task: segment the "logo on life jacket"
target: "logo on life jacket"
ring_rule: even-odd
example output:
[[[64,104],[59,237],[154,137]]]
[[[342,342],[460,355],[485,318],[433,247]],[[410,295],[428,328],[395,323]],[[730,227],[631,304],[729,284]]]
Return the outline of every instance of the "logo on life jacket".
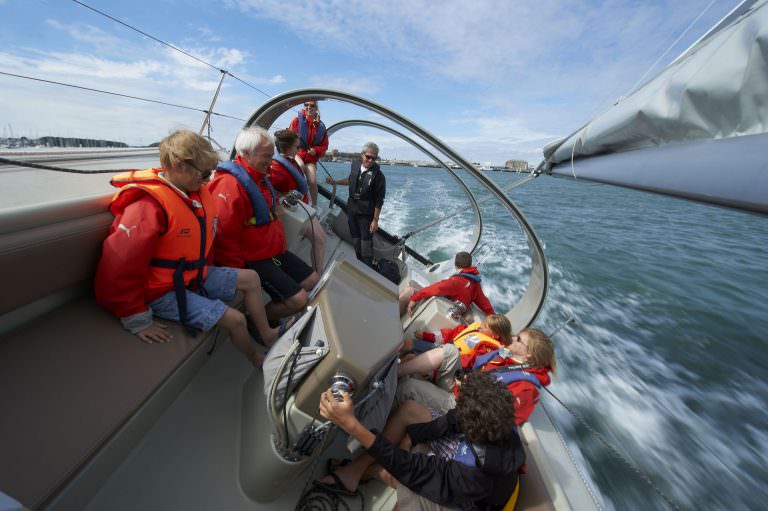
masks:
[[[480,340],[478,336],[474,334],[472,334],[462,339],[466,344],[466,345],[470,350],[474,349],[476,345],[480,342]]]
[[[123,224],[121,222],[118,226],[119,229],[123,230],[126,234],[126,235],[129,239],[131,236],[131,231],[135,229],[138,226],[134,225],[129,227],[127,227]]]
[[[177,236],[178,237],[190,237],[191,235],[191,228],[181,228]]]

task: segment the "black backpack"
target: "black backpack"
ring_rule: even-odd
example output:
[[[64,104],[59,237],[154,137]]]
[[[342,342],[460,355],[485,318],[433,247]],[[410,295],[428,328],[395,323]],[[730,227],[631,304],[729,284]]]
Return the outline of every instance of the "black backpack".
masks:
[[[386,259],[379,259],[374,265],[374,269],[380,274],[398,286],[401,281],[399,268],[396,262],[392,260]]]

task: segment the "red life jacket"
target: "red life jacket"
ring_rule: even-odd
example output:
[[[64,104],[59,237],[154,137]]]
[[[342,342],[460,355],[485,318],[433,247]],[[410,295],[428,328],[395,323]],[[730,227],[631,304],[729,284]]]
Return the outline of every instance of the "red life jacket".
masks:
[[[206,275],[206,260],[212,246],[215,233],[216,206],[206,186],[198,191],[201,203],[184,195],[165,180],[159,176],[160,169],[152,169],[122,173],[114,176],[111,181],[112,186],[120,188],[113,197],[109,209],[116,215],[129,204],[124,198],[129,195],[123,192],[132,188],[138,188],[149,194],[162,206],[167,218],[167,228],[164,234],[159,237],[143,287],[157,295],[172,289],[176,291],[181,321],[186,327],[186,298],[184,289],[201,285]]]

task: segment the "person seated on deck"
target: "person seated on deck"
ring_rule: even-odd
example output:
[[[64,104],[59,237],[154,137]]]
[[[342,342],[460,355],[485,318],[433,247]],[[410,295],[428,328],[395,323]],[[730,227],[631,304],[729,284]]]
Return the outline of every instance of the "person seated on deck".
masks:
[[[162,140],[159,147],[161,168],[115,174],[110,183],[119,188],[111,201],[110,210],[115,217],[103,247],[95,278],[95,292],[97,303],[120,318],[124,327],[147,343],[165,343],[173,338],[166,325],[152,321],[154,316],[180,322],[189,329],[207,331],[218,325],[228,331],[233,343],[258,367],[265,357],[253,348],[244,315],[222,302],[232,300],[238,290],[244,292],[246,309],[251,315],[264,342],[269,345],[277,339],[280,331],[269,327],[261,295],[262,291],[259,277],[254,271],[206,266],[216,229],[216,205],[208,190],[203,186],[219,159],[207,140],[191,131],[177,131]]]
[[[442,296],[452,301],[461,301],[468,309],[472,303],[477,304],[478,308],[487,315],[494,314],[494,309],[482,289],[480,275],[478,269],[472,265],[472,256],[467,252],[458,252],[455,257],[455,266],[457,273],[448,278],[417,291],[412,286],[405,289],[401,294],[399,300],[401,317],[407,311],[410,317],[413,313],[414,309],[419,302],[434,296]]]
[[[477,343],[473,349],[466,349],[473,343],[469,338],[465,341],[459,340],[458,344],[445,344],[441,348],[429,350],[401,364],[398,370],[398,376],[419,374],[431,376],[435,384],[443,390],[459,393],[455,383],[456,375],[462,372],[488,372],[504,384],[515,398],[515,423],[519,425],[528,419],[539,399],[539,389],[551,383],[550,372],[554,373],[556,369],[555,349],[551,339],[540,330],[533,328],[527,328],[511,338],[509,343],[494,349],[487,343]],[[486,320],[491,318],[504,316],[489,316]],[[416,397],[405,393],[410,398]]]
[[[421,330],[414,331],[415,339],[405,341],[400,354],[405,355],[412,352],[418,354],[446,344],[454,344],[460,347],[462,356],[468,356],[472,351],[479,350],[481,354],[493,349],[497,349],[503,345],[508,345],[512,338],[510,321],[504,315],[493,314],[485,317],[482,322],[476,322],[469,325],[460,324],[452,328],[444,328],[437,332],[429,332]]]
[[[465,378],[455,408],[443,414],[414,401],[405,401],[388,420],[382,434],[368,431],[355,417],[353,404],[348,394],[342,392],[343,400],[338,401],[329,390],[321,396],[320,413],[360,442],[368,451],[345,466],[340,467],[316,483],[327,490],[349,496],[358,489],[361,479],[376,478],[396,488],[399,511],[458,509],[501,509],[517,490],[519,471],[525,461],[525,453],[516,428],[512,424],[515,411],[512,396],[492,378],[482,373],[471,373]]]
[[[304,108],[291,122],[288,129],[296,133],[300,139],[300,146],[298,152],[298,157],[306,166],[306,172],[311,200],[312,208],[317,208],[317,198],[318,190],[316,178],[317,170],[316,164],[327,152],[329,141],[326,128],[320,117],[316,100],[307,100],[304,104]]]
[[[318,274],[298,257],[287,250],[285,233],[278,215],[279,208],[276,193],[267,176],[274,151],[274,143],[271,136],[262,127],[249,127],[240,132],[235,143],[237,155],[234,160],[219,163],[215,176],[208,186],[218,206],[219,216],[219,232],[214,243],[216,264],[223,266],[254,269],[259,275],[263,286],[272,300],[266,307],[268,319],[274,321],[302,310],[308,302],[308,293],[319,280]]]
[[[277,191],[286,194],[292,191],[298,191],[302,196],[302,201],[307,204],[309,203],[307,180],[301,166],[295,159],[299,145],[299,138],[297,134],[288,129],[275,132],[275,144],[277,153],[273,157],[269,170],[269,180]],[[321,274],[324,264],[324,250],[326,238],[325,232],[316,216],[314,214],[311,219],[303,225],[302,236],[312,241],[312,258],[314,270]]]

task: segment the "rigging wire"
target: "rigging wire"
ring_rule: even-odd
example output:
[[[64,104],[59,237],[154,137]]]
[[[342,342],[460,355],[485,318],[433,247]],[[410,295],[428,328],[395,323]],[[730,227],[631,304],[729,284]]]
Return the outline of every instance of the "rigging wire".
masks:
[[[691,21],[685,29],[670,45],[667,49],[635,83],[629,90],[625,96],[626,97],[633,93],[636,87],[638,87],[647,76],[661,61],[679,42],[692,28],[698,21],[712,6],[717,0],[711,0],[709,4]]]
[[[203,109],[152,99],[114,92],[72,84],[23,75],[0,71],[0,75],[8,76],[61,86],[73,88],[110,95],[121,97],[183,109],[200,112],[225,118],[241,121],[245,121],[245,119],[225,114],[210,111]]]
[[[228,71],[208,62],[203,59],[172,44],[148,33],[107,13],[93,7],[79,0],[71,0],[75,3],[94,12],[126,27],[127,28],[134,31],[159,43],[185,55],[205,65],[230,76],[245,85],[270,98],[273,96],[252,84]]]

